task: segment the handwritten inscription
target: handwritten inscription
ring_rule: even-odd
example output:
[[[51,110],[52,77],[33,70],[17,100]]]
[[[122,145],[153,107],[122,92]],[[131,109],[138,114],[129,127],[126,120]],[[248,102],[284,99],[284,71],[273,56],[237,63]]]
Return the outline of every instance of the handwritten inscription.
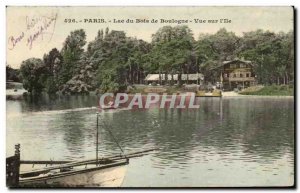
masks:
[[[16,37],[12,36],[11,35],[8,39],[8,49],[10,49],[10,50],[14,49],[16,45],[20,42],[21,42],[25,35],[23,31],[21,34]]]
[[[29,30],[35,27],[39,22],[43,20],[44,17],[41,16],[37,17],[32,17],[26,16],[26,24],[27,30]]]
[[[41,36],[42,40],[43,38],[44,31],[45,33],[51,25],[53,23],[54,23],[54,27],[55,27],[55,23],[57,18],[57,14],[56,13],[55,17],[45,18],[43,21],[42,25],[32,34],[27,38],[27,47],[28,45],[30,50],[31,49],[33,44],[33,42],[37,40],[37,38]],[[50,39],[51,41],[52,37],[54,30],[50,33]]]
[[[8,48],[9,50],[13,50],[18,44],[24,41],[26,41],[26,47],[27,45],[29,49],[32,49],[34,42],[38,39],[44,40],[44,34],[48,34],[50,36],[48,40],[49,41],[51,41],[54,31],[56,23],[57,17],[57,13],[56,13],[49,16],[44,16],[32,17],[26,16],[25,20],[26,22],[26,30],[25,30],[18,35],[14,36],[9,36],[8,39]],[[51,31],[49,30],[52,29]]]

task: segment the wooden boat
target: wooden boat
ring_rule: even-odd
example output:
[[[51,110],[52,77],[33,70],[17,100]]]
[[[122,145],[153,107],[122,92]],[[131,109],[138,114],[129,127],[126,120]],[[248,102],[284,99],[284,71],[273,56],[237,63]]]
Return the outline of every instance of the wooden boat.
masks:
[[[51,187],[117,187],[121,186],[125,176],[126,171],[126,167],[129,163],[129,158],[142,156],[149,152],[157,149],[149,149],[141,151],[125,154],[120,146],[110,131],[108,130],[123,154],[107,157],[103,157],[99,158],[98,153],[98,113],[97,118],[96,159],[93,159],[81,161],[28,161],[20,160],[20,146],[18,143],[15,147],[15,155],[10,157],[6,158],[6,182],[8,187],[29,187],[33,188],[40,187],[38,188]]]
[[[126,166],[130,161],[127,159],[122,159],[118,160],[111,160],[101,161],[96,164],[95,163],[75,162],[70,163],[61,165],[46,167],[29,171],[22,171],[22,163],[19,178],[19,187],[117,187],[121,186],[126,172]]]
[[[99,160],[94,159],[82,161],[30,161],[20,160],[19,145],[17,146],[15,155],[6,159],[6,179],[8,187],[44,188],[47,187],[118,187],[122,185],[126,172],[126,167],[129,163],[129,158],[138,157],[145,155],[149,152],[156,150],[157,149],[149,149],[126,154],[127,155],[118,155],[97,159]]]

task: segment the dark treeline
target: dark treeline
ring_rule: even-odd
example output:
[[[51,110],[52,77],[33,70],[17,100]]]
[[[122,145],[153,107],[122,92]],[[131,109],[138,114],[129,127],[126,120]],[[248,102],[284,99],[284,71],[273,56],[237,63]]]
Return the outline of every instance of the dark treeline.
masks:
[[[179,86],[182,82],[180,76],[183,73],[203,73],[206,81],[214,82],[218,80],[220,74],[215,70],[210,70],[220,65],[222,61],[237,58],[242,58],[255,62],[255,71],[259,84],[287,84],[294,81],[294,55],[293,32],[283,33],[275,33],[268,31],[258,30],[245,33],[240,37],[231,32],[227,31],[223,28],[214,34],[200,34],[198,40],[194,39],[193,34],[190,28],[186,26],[164,26],[152,35],[152,39],[151,43],[131,37],[127,37],[124,31],[104,30],[99,30],[97,35],[93,41],[89,42],[86,41],[86,35],[83,29],[76,30],[71,32],[64,42],[61,50],[54,48],[48,53],[44,55],[43,59],[33,58],[28,59],[22,62],[20,70],[20,76],[22,77],[24,88],[31,93],[38,93],[44,91],[51,93],[60,92],[64,94],[87,93],[92,90],[96,90],[100,92],[113,92],[124,91],[128,85],[143,83],[146,75],[150,73],[169,74],[179,74]],[[83,48],[87,45],[87,49]],[[174,84],[171,80],[170,84]]]
[[[19,69],[15,69],[8,65],[6,67],[6,81],[20,82],[21,81],[20,77],[20,73]]]

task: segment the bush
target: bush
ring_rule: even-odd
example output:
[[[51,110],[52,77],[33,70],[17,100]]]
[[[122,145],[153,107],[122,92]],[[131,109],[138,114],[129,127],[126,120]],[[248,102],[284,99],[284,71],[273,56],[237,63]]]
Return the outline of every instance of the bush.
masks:
[[[249,87],[249,88],[242,90],[244,91],[239,92],[239,94],[248,95],[257,95],[274,96],[293,96],[294,94],[294,87],[291,87],[287,85],[273,85],[269,86],[263,86],[265,87],[259,86]]]

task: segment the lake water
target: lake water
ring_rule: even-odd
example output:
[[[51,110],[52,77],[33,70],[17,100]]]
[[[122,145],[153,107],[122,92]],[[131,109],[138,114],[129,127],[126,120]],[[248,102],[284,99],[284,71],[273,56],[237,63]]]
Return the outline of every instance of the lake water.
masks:
[[[294,98],[268,97],[225,97],[221,98],[198,98],[201,107],[196,110],[159,109],[139,110],[111,110],[100,113],[99,142],[100,148],[99,155],[105,155],[121,153],[106,129],[110,129],[126,152],[135,151],[155,147],[160,149],[146,156],[130,159],[123,186],[130,187],[182,186],[187,187],[195,186],[199,187],[220,186],[276,186],[293,185],[294,175]],[[21,160],[68,160],[89,159],[95,157],[96,110],[97,98],[93,96],[71,96],[53,99],[44,98],[34,102],[26,101],[6,101],[7,115],[6,132],[7,156],[13,155],[15,143],[21,143]]]

